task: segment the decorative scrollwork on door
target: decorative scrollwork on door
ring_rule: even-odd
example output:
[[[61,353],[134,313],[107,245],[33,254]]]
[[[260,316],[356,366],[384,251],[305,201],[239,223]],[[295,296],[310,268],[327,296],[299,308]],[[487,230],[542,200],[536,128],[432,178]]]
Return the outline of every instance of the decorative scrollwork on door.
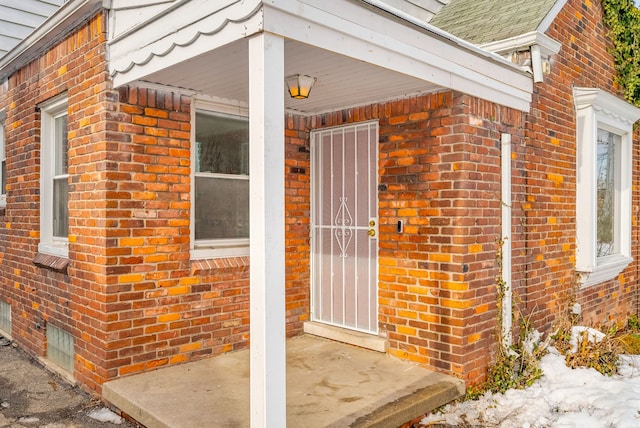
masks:
[[[334,221],[335,225],[340,227],[339,229],[335,229],[334,234],[340,250],[340,258],[348,258],[347,250],[351,241],[353,234],[351,230],[346,228],[352,226],[353,220],[347,204],[347,197],[339,197],[340,205],[337,211]]]

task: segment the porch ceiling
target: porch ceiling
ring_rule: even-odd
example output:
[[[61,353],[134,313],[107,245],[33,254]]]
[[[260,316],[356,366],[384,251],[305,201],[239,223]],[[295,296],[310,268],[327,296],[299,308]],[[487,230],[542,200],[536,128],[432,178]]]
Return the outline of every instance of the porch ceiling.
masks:
[[[283,78],[291,74],[307,74],[319,79],[308,100],[291,100],[285,93],[286,108],[309,114],[328,111],[447,88],[528,112],[532,88],[531,79],[514,65],[495,55],[477,48],[376,0],[345,0],[328,2],[321,0],[273,0],[266,2],[259,0],[221,0],[221,2],[192,2],[174,1],[142,23],[136,18],[144,12],[134,8],[114,9],[110,19],[112,31],[109,43],[110,70],[115,86],[144,81],[179,87],[244,104],[248,102],[249,72],[249,40],[261,33],[269,33],[283,38],[285,66]]]
[[[432,83],[299,42],[287,39],[285,43],[285,76],[296,74],[303,74],[318,78],[308,99],[292,99],[285,91],[285,108],[304,114],[311,114],[338,110],[345,107],[369,104],[374,102],[400,98],[410,94],[433,92],[444,88]],[[190,59],[149,75],[144,80],[150,83],[175,86],[200,93],[234,101],[246,105],[249,97],[248,76],[249,59],[248,50],[248,41],[243,39]]]

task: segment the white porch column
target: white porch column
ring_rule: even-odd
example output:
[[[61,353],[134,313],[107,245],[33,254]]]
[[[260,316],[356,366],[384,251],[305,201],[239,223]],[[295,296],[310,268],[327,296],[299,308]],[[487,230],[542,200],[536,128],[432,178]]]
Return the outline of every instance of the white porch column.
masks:
[[[286,373],[285,328],[284,186],[284,41],[282,37],[262,32],[249,40],[249,111],[250,133],[250,343],[250,403],[252,428],[286,427]]]

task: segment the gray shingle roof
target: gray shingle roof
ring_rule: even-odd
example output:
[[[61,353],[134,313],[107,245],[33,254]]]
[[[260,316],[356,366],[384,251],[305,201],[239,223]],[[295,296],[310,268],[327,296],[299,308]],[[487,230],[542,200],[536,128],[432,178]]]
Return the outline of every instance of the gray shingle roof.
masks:
[[[506,39],[533,31],[537,28],[557,0],[451,0],[429,23],[456,36],[475,44],[482,44],[494,41]]]

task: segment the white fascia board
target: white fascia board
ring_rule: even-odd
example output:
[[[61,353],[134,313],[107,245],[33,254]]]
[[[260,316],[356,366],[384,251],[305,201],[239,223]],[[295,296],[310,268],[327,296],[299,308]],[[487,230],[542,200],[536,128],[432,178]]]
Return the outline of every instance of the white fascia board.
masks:
[[[70,0],[65,3],[53,14],[2,58],[0,60],[0,81],[6,78],[25,65],[36,58],[54,43],[67,34],[74,30],[78,23],[97,12],[101,8],[105,7],[104,3],[108,0]]]
[[[167,68],[179,62],[186,60],[262,31],[263,16],[261,2],[257,0],[244,2],[235,0],[226,2],[224,8],[215,2],[205,2],[203,6],[200,2],[178,1],[175,5],[126,32],[117,35],[109,41],[109,70],[116,87],[135,81],[154,72]],[[204,5],[211,5],[211,10],[202,10]]]
[[[545,33],[548,29],[551,24],[565,5],[568,0],[557,0],[545,17],[541,22],[537,28],[537,31],[541,33]]]
[[[384,3],[396,9],[406,13],[421,20],[425,22],[429,22],[433,17],[435,13],[441,9],[442,4],[439,5],[440,7],[433,3],[431,9],[424,4],[419,4],[413,1],[407,0],[385,0]]]
[[[157,13],[165,9],[168,9],[175,4],[174,0],[116,0],[111,0],[110,11],[111,9],[109,28],[109,34],[113,37],[135,27],[141,22],[146,21],[149,17],[157,15]]]
[[[449,41],[454,44],[464,48],[481,56],[490,57],[496,61],[501,62],[509,66],[513,66],[513,64],[502,57],[491,52],[480,48],[473,44],[426,22],[397,8],[391,6],[387,3],[381,0],[359,0],[403,20],[415,26]],[[310,3],[315,0],[305,0]]]
[[[547,55],[557,54],[560,51],[562,44],[538,31],[533,31],[521,35],[501,40],[479,45],[480,48],[499,54],[507,53],[515,51],[527,49],[534,45],[539,46],[542,54]]]
[[[244,3],[240,0],[220,0],[213,2],[193,2],[189,0],[179,0],[167,3],[163,8],[161,3],[156,5],[162,8],[153,12],[145,19],[137,21],[136,24],[120,32],[111,34],[110,43],[113,44],[125,38],[130,38],[137,33],[143,33],[140,37],[147,36],[163,37],[169,34],[182,31],[215,15],[222,16],[233,15],[239,3]],[[125,8],[121,7],[112,9],[111,21],[116,20],[122,11],[142,10],[145,5],[134,8],[129,7]],[[255,9],[255,4],[260,4],[258,0],[247,2],[248,8]],[[157,27],[152,33],[147,29],[151,26]]]
[[[111,8],[114,10],[123,10],[138,9],[147,7],[151,7],[159,5],[174,3],[176,0],[111,0]]]
[[[433,83],[442,86],[523,111],[529,111],[533,85],[530,78],[513,64],[495,55],[450,38],[438,33],[411,25],[401,20],[396,21],[352,1],[333,2],[329,4],[318,0],[279,0],[264,6],[264,30],[295,40]]]

